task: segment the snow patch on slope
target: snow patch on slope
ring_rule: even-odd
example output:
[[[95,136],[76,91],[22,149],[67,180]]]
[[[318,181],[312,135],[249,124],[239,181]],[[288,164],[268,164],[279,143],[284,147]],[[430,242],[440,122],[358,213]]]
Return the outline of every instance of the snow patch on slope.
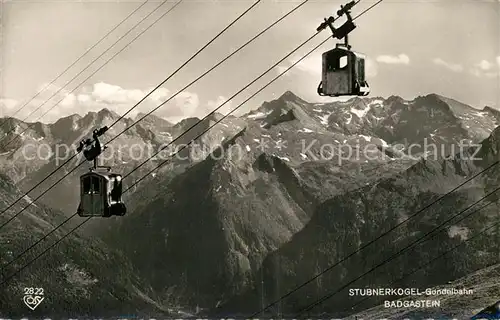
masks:
[[[363,118],[368,113],[370,109],[370,105],[368,103],[365,108],[361,110],[358,109],[353,107],[350,110],[351,113],[356,115],[359,118]]]

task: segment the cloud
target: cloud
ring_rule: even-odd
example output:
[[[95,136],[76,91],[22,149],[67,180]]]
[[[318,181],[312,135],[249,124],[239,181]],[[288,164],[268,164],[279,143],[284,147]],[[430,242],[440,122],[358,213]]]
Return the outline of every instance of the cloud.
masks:
[[[91,96],[87,94],[85,94],[81,93],[83,94],[78,94],[76,100],[77,98],[78,103],[83,104],[90,103],[92,100]]]
[[[312,74],[313,75],[320,75],[322,71],[322,55],[320,54],[315,54],[310,56],[309,56],[304,59],[298,63],[295,67],[296,68],[301,71]],[[297,58],[299,59],[293,60],[296,61],[301,58]]]
[[[491,62],[486,60],[482,60],[482,61],[476,64],[470,69],[470,73],[475,76],[478,77],[483,77],[493,78],[499,76],[500,72],[500,57],[496,57],[496,62],[498,66],[498,70],[495,70],[494,65],[495,67],[495,62]]]
[[[156,90],[150,95],[150,100],[151,98],[154,102],[161,103],[168,99],[166,98],[169,96],[170,92],[168,89],[161,87]],[[152,91],[155,88],[150,88],[152,89],[148,90],[148,93]]]
[[[471,74],[477,77],[481,77],[494,78],[500,75],[500,72],[490,71],[484,71],[478,68],[471,68],[470,71]]]
[[[233,110],[232,101],[228,101],[226,104],[227,97],[226,99],[224,96],[218,96],[216,100],[209,100],[207,103],[207,108],[210,112],[218,108],[223,104],[224,104],[217,112],[221,113],[225,115],[232,111]]]
[[[400,54],[397,56],[385,55],[377,56],[376,61],[380,63],[391,64],[404,64],[408,65],[410,62],[410,58],[405,54]]]
[[[491,69],[493,66],[493,64],[486,60],[482,60],[482,61],[475,65],[480,69],[486,71]]]
[[[377,62],[369,58],[368,57],[365,61],[365,72],[366,78],[371,78],[375,77],[378,73],[378,66]]]
[[[158,116],[162,117],[172,122],[177,122],[183,119],[191,117],[198,116],[196,113],[199,109],[200,104],[199,97],[196,93],[188,92],[182,92],[178,94],[171,100],[158,109],[154,114]],[[158,100],[159,96],[161,100],[166,100],[160,92],[157,97],[152,98],[153,101]],[[152,104],[156,107],[159,104],[157,103]]]
[[[14,117],[28,121],[53,122],[62,117],[74,114],[84,115],[89,112],[95,112],[105,108],[122,115],[146,96],[154,88],[144,89],[127,89],[116,85],[100,82],[80,88],[74,92],[70,92],[55,85],[43,85],[39,87],[44,91],[19,112]],[[199,106],[199,99],[197,94],[189,92],[182,92],[170,101],[158,109],[155,114],[163,118],[176,117],[180,119],[192,116]],[[159,88],[127,115],[133,117],[140,112],[148,112],[169,98],[170,91],[165,88]],[[10,99],[0,99],[0,111],[3,116],[14,114],[21,106],[21,102]]]
[[[13,99],[4,98],[0,98],[0,116],[3,117],[9,115],[11,115],[15,113],[17,109],[21,108],[18,101]]]
[[[131,103],[135,103],[141,100],[147,93],[137,89],[129,89],[131,90],[121,88],[120,86],[100,82],[93,85],[92,98],[97,102],[101,102],[111,104]]]
[[[73,105],[76,101],[77,98],[76,97],[72,92],[71,94],[67,94],[61,102],[61,106],[69,106]]]
[[[432,60],[434,64],[445,67],[446,68],[454,72],[462,72],[464,68],[463,67],[462,65],[458,64],[449,63],[440,58],[436,58]]]
[[[199,105],[199,98],[197,94],[188,92],[182,92],[175,97],[175,101],[180,108],[183,110],[182,114],[191,116]]]
[[[300,71],[308,74],[317,76],[321,75],[322,62],[321,53],[318,53],[308,56],[299,62],[291,69],[286,73],[282,76],[290,75],[289,74],[294,71]],[[289,68],[301,58],[300,56],[296,56],[289,59],[282,64],[276,67],[276,71],[280,74],[284,72]]]

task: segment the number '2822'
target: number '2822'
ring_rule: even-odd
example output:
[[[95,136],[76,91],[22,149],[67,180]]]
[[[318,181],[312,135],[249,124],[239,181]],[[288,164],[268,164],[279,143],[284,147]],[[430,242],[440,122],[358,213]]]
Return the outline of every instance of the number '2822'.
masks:
[[[42,288],[34,288],[30,287],[32,288],[24,288],[24,295],[43,295],[44,291],[44,289]]]

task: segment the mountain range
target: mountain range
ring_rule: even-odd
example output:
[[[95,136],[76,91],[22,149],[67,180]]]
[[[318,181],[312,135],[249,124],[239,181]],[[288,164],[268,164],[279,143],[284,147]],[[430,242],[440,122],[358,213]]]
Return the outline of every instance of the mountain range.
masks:
[[[112,313],[126,305],[135,306],[129,312],[160,314],[182,310],[201,315],[247,316],[272,302],[403,221],[465,180],[499,160],[500,112],[489,107],[479,110],[440,95],[431,94],[408,101],[399,97],[353,98],[346,102],[310,103],[287,91],[276,100],[264,103],[249,113],[239,117],[214,114],[205,119],[189,118],[174,124],[153,115],[148,116],[115,139],[111,139],[144,115],[126,119],[108,110],[62,118],[53,124],[27,123],[11,118],[0,119],[3,140],[0,157],[5,183],[5,205],[41,181],[69,157],[34,157],[33,150],[52,151],[71,150],[94,129],[117,122],[103,137],[104,142],[111,141],[104,161],[125,176],[125,189],[133,186],[124,196],[128,209],[127,216],[102,220],[92,219],[81,232],[63,241],[62,247],[45,260],[47,270],[33,271],[31,279],[44,278],[44,285],[55,301],[61,298],[61,307],[46,303],[60,313],[70,310],[82,311],[62,297],[67,284],[61,276],[44,274],[67,265],[106,284],[79,291],[89,314],[99,313],[108,305],[107,313]],[[269,309],[262,316],[293,315],[305,306],[390,256],[495,188],[498,183],[498,168],[493,167],[402,226]],[[88,169],[86,164],[68,173],[82,162],[82,157],[76,157],[29,195],[33,200],[46,188],[68,174],[64,179],[15,220],[19,229],[13,229],[13,253],[30,245],[19,235],[30,233],[35,241],[65,217],[74,213],[79,199],[79,176]],[[416,247],[352,285],[356,287],[383,286],[415,265],[465,241],[495,219],[498,198],[490,197],[494,204],[470,217],[442,228],[435,237]],[[499,262],[497,233],[495,229],[489,237],[468,242],[450,256],[400,282],[399,286],[431,287],[455,280]],[[345,307],[360,300],[345,293],[346,289],[308,315],[348,316],[381,302],[370,298],[353,310]],[[178,149],[196,137],[194,142],[172,159],[159,157],[133,170],[148,158],[147,145],[151,155],[182,135],[174,144]],[[7,289],[0,291],[6,297],[27,284],[21,276]],[[43,228],[25,220],[42,219]],[[105,289],[111,293],[110,302],[103,298]],[[14,303],[6,306],[17,311]]]

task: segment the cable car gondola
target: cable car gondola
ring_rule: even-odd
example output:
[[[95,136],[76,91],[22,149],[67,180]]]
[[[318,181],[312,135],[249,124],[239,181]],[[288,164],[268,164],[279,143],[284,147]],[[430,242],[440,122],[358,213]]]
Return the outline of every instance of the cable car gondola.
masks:
[[[340,9],[337,13],[340,18],[344,13],[347,17],[347,21],[337,29],[333,25],[335,18],[330,17],[323,22],[316,30],[321,31],[328,26],[332,32],[332,38],[340,39],[344,39],[344,44],[338,43],[335,48],[322,54],[322,78],[318,86],[317,91],[320,96],[330,96],[334,97],[341,96],[367,96],[370,91],[369,85],[365,79],[365,55],[351,50],[351,46],[348,43],[348,34],[356,28],[356,27],[350,14],[350,10],[355,4],[354,0]]]
[[[80,178],[80,203],[76,213],[82,217],[100,217],[123,216],[126,212],[126,207],[122,201],[122,175],[111,172],[111,167],[97,166],[97,158],[107,147],[102,148],[98,138],[108,130],[107,126],[93,131],[93,141],[90,139],[82,140],[77,150],[78,152],[82,151],[87,161],[93,161],[94,166],[90,168],[90,172],[83,174]]]

